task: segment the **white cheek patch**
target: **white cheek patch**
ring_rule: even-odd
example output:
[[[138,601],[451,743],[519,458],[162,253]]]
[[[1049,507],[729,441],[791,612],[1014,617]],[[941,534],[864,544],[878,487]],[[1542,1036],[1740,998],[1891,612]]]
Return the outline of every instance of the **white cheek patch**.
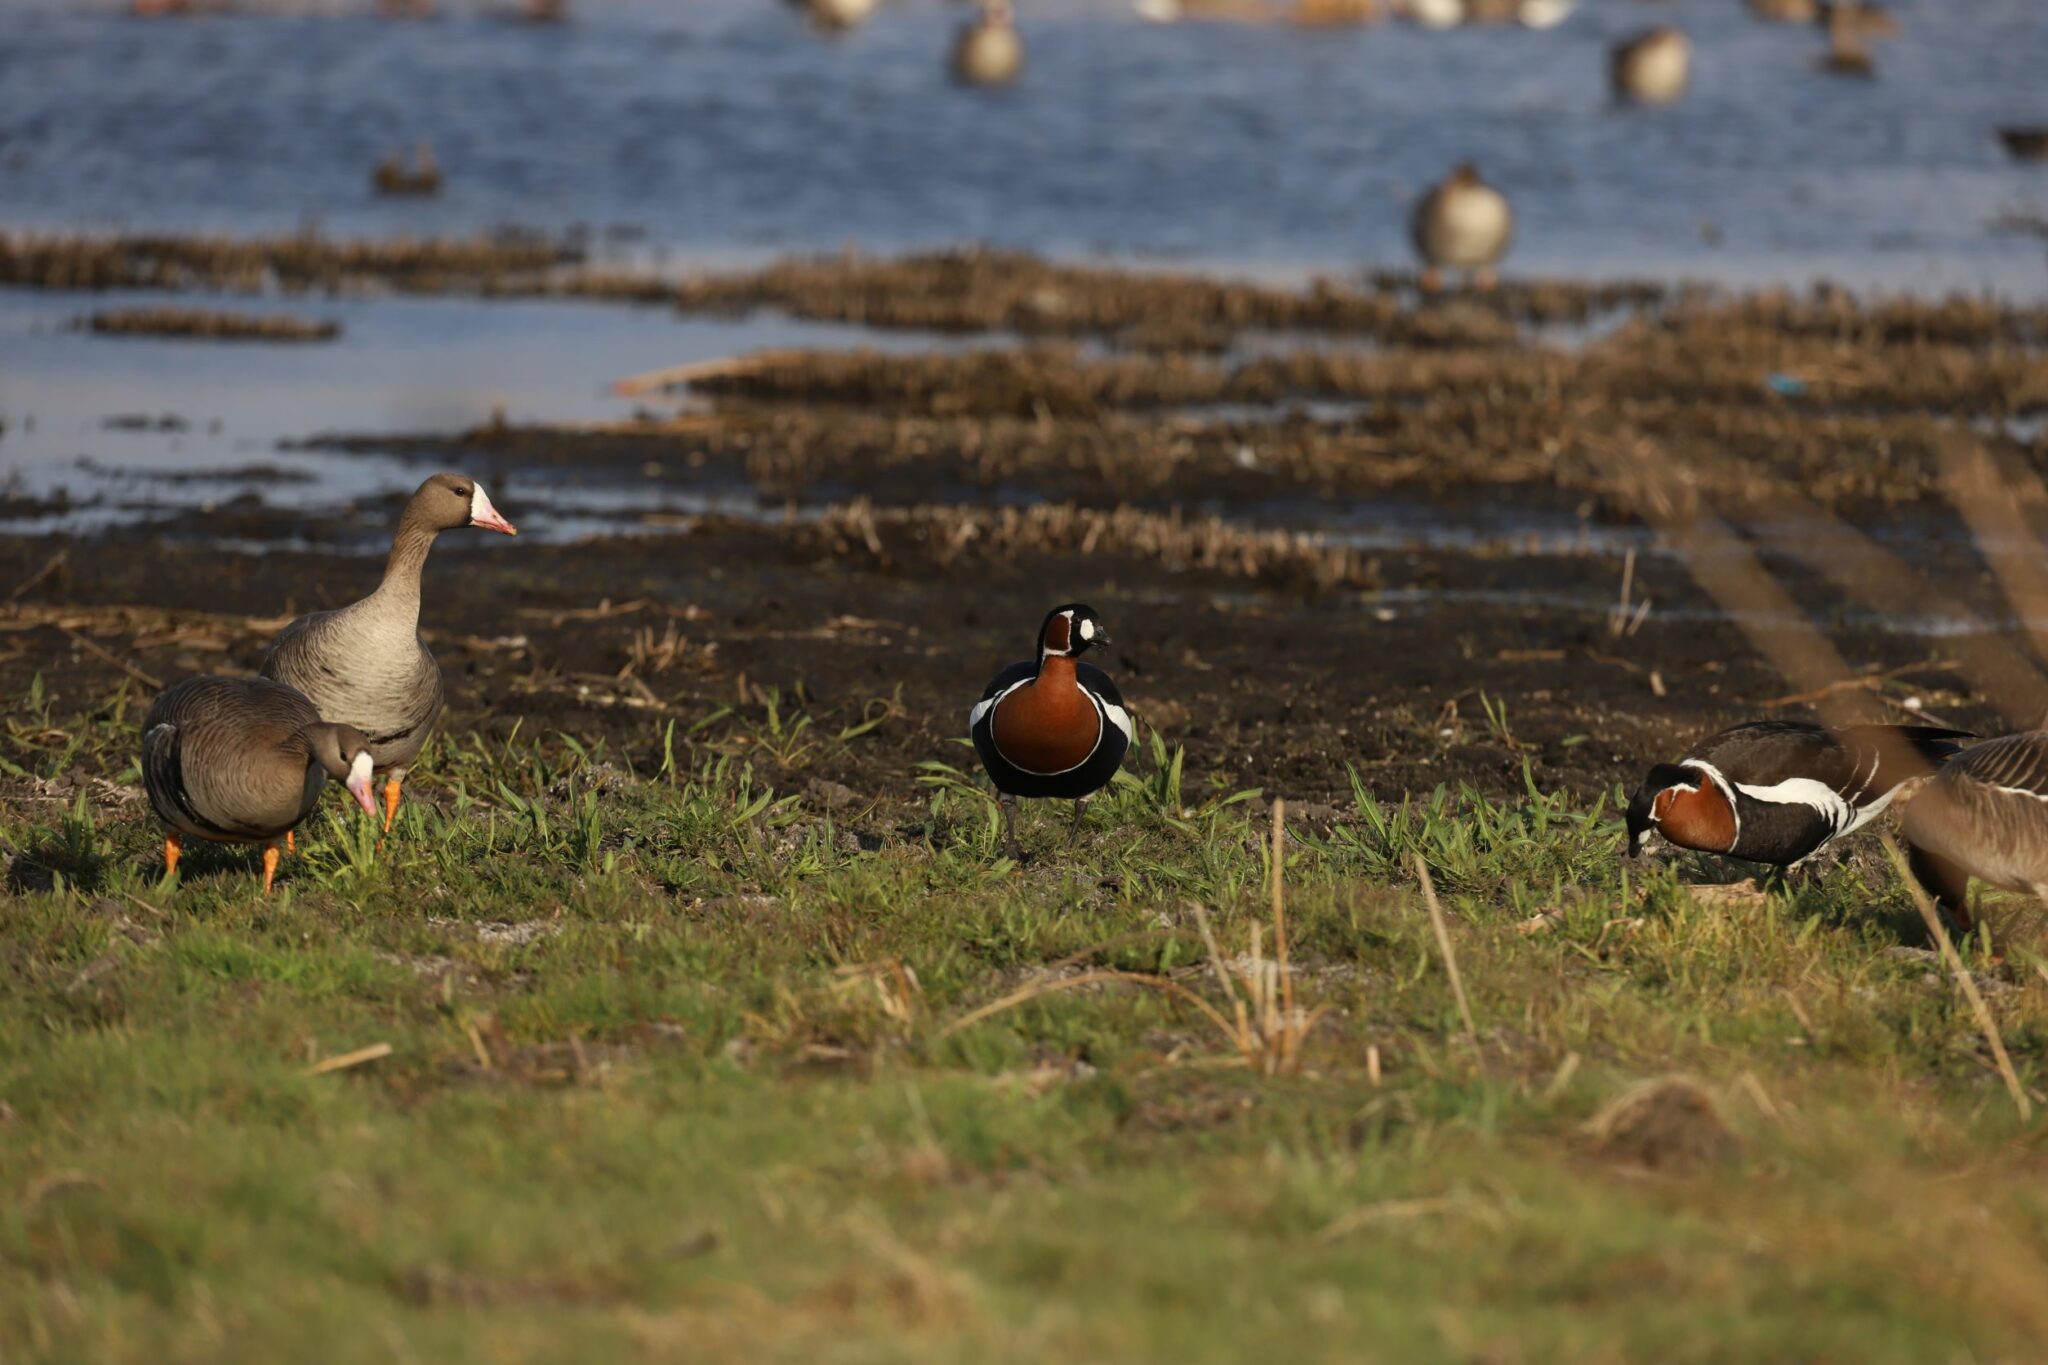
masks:
[[[352,785],[367,784],[370,780],[374,766],[373,757],[365,751],[358,754],[350,765],[347,782]]]
[[[470,521],[476,522],[495,515],[495,510],[480,483],[473,483],[470,507]]]
[[[1080,622],[1079,629],[1080,637],[1084,640],[1092,640],[1094,636],[1094,627],[1092,621],[1084,619]]]

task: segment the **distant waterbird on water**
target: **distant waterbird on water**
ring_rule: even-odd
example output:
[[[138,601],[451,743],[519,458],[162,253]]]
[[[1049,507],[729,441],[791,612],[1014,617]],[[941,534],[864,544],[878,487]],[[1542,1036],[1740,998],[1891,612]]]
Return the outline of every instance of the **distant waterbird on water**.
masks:
[[[1425,265],[1422,287],[1432,293],[1441,287],[1444,270],[1464,270],[1478,289],[1490,289],[1495,282],[1495,267],[1510,247],[1514,230],[1513,212],[1504,193],[1484,182],[1473,164],[1463,163],[1430,190],[1417,203],[1411,222],[1411,238]]]
[[[952,69],[955,79],[963,85],[990,87],[1008,84],[1017,78],[1024,66],[1024,47],[1016,27],[1012,0],[983,0],[977,18],[961,29],[952,52]]]
[[[1613,90],[1618,99],[1644,105],[1659,105],[1677,102],[1686,93],[1690,76],[1691,44],[1684,32],[1665,25],[1618,44],[1612,54],[1610,71]]]

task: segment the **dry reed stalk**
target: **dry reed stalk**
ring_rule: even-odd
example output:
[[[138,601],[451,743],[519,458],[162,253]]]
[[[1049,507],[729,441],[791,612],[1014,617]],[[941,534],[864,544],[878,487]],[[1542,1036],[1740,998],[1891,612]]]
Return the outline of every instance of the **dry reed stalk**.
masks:
[[[1755,552],[1711,510],[1684,468],[1656,445],[1639,437],[1619,445],[1593,444],[1593,454],[1634,501],[1640,514],[1674,538],[1694,579],[1713,597],[1752,646],[1798,691],[1813,695],[1824,723],[1841,726],[1871,719],[1865,706],[1855,705],[1860,689],[1838,690],[1838,683],[1855,676],[1835,648],[1800,611],[1785,589],[1765,570]],[[1814,566],[1854,593],[1868,591],[1867,574],[1900,573],[1916,584],[1918,578],[1844,526],[1839,531],[1862,547],[1856,558],[1864,574],[1849,573],[1826,555],[1815,556]],[[1926,774],[1926,761],[1900,734],[1881,730],[1872,737],[1884,763],[1901,773]],[[1786,503],[1811,507],[1792,489],[1782,489]],[[1895,600],[1922,600],[1926,591],[1918,586]],[[2039,675],[2024,667],[2022,675],[2039,688]],[[1813,549],[1810,538],[1798,538],[1794,548]]]
[[[1412,856],[1421,883],[1436,938],[1470,1046],[1478,1054],[1480,1045],[1473,1017],[1458,967],[1454,949],[1426,861],[1419,852]]]
[[[323,1060],[306,1067],[300,1074],[311,1077],[346,1070],[392,1055],[394,1048],[388,1043],[377,1043]]]
[[[1271,896],[1276,955],[1283,994],[1283,1008],[1288,1016],[1293,1016],[1294,1004],[1284,902],[1284,799],[1276,797],[1272,804],[1272,836]]]
[[[1084,986],[1112,981],[1121,981],[1163,991],[1194,1006],[1228,1036],[1235,1036],[1235,1026],[1208,1002],[1186,987],[1161,977],[1102,967],[1067,978],[1034,981],[998,999],[957,1018],[941,1030],[940,1037],[948,1037],[974,1024],[1040,997]]]
[[[1927,582],[1921,574],[1789,486],[1780,486],[1771,496],[1779,515],[1791,518],[1803,531],[1787,539],[1787,548],[1846,594],[1881,612],[1896,611],[1900,602],[1916,602],[1921,610],[1947,617],[1964,628],[1947,642],[1965,676],[2008,718],[2018,725],[2031,726],[2048,710],[2048,687],[2037,668],[1968,609]],[[1994,548],[1982,543],[1980,547],[1990,559]]]
[[[1975,1015],[1976,1021],[1991,1049],[2001,1077],[2015,1104],[2022,1122],[2031,1121],[2032,1105],[2017,1075],[2006,1049],[1997,1023],[1951,940],[1934,905],[1912,875],[1902,852],[1889,834],[1884,834],[1882,843],[1900,878],[1905,885],[1940,953]]]
[[[1998,581],[2038,659],[2048,661],[2048,570],[2043,567],[2041,546],[2028,525],[2023,507],[2028,501],[2039,507],[2045,498],[2040,479],[2029,471],[2016,473],[2017,488],[2011,486],[1981,444],[1954,433],[1938,447],[1943,467],[1944,485]]]
[[[1234,960],[1224,955],[1217,942],[1205,908],[1195,901],[1189,904],[1207,955],[1207,965],[1225,995],[1227,1014],[1189,987],[1161,976],[1102,968],[1059,979],[1039,978],[950,1022],[939,1034],[942,1038],[1041,996],[1092,984],[1120,981],[1163,992],[1196,1008],[1217,1030],[1237,1054],[1233,1062],[1255,1068],[1268,1077],[1298,1071],[1304,1040],[1328,1010],[1323,1005],[1303,1012],[1294,1002],[1284,917],[1284,866],[1276,857],[1282,849],[1284,807],[1276,801],[1275,850],[1277,869],[1273,890],[1275,957],[1264,953],[1264,926],[1252,925],[1247,953]]]

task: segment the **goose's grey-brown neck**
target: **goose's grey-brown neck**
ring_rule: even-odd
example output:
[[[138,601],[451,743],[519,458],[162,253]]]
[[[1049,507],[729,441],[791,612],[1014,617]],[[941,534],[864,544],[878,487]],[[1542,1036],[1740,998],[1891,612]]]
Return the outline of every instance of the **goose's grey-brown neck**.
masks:
[[[391,609],[407,611],[412,621],[416,622],[421,598],[421,585],[424,566],[438,534],[438,529],[416,510],[409,508],[394,539],[382,581],[374,596],[381,602],[391,604]]]

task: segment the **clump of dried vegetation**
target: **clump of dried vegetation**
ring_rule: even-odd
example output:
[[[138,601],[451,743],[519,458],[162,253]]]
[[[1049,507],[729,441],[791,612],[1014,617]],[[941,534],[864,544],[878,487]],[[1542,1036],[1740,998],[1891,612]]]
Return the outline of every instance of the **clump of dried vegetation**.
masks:
[[[333,340],[341,334],[341,325],[333,320],[207,310],[166,308],[141,308],[94,312],[82,322],[86,329],[102,335],[176,337],[212,340],[299,343]]]
[[[963,561],[1017,553],[1121,556],[1153,563],[1175,572],[1200,570],[1271,585],[1316,590],[1374,585],[1377,567],[1360,552],[1306,532],[1250,529],[1221,519],[1120,507],[1108,511],[1058,503],[994,508],[945,504],[880,508],[864,500],[827,508],[817,521],[798,530],[799,540],[836,559],[866,560],[881,567],[903,560],[949,568]]]

